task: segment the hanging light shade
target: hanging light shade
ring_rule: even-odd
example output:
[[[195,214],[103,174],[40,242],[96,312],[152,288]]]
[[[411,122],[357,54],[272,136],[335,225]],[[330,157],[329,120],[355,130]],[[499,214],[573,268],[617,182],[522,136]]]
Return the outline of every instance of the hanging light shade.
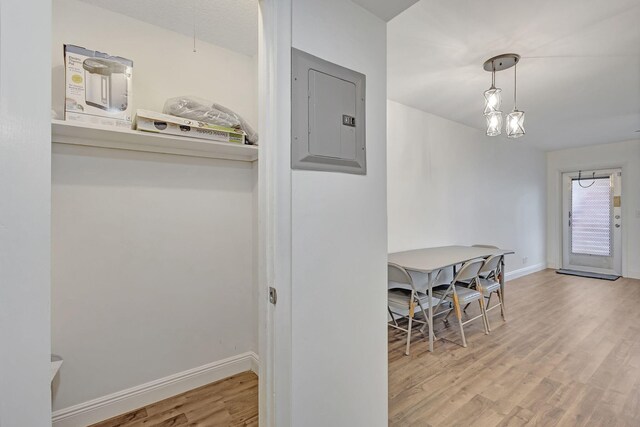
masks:
[[[485,104],[484,114],[486,115],[493,112],[500,111],[501,103],[501,89],[493,87],[484,92]]]
[[[486,136],[497,136],[501,134],[501,130],[503,121],[502,112],[500,111],[496,111],[485,115],[487,125]]]
[[[514,67],[514,108],[512,112],[507,116],[506,128],[507,138],[518,138],[525,135],[524,123],[525,113],[521,111],[517,110],[517,63]]]
[[[525,113],[521,111],[515,110],[507,115],[506,126],[506,132],[508,138],[518,138],[525,135],[524,123]]]
[[[484,114],[487,115],[495,112],[500,111],[502,99],[501,96],[501,89],[495,87],[495,71],[493,71],[492,76],[492,84],[490,88],[484,92],[485,103]]]

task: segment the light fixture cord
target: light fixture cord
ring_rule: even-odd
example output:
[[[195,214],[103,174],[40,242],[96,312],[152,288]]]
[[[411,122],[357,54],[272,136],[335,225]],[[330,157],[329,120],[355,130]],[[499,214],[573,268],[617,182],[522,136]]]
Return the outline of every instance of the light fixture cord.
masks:
[[[492,61],[492,88],[495,88],[495,67]]]
[[[193,51],[195,54],[196,50],[196,11],[195,4],[196,0],[193,0],[192,4],[193,26]]]
[[[517,61],[514,65],[514,110],[518,111],[517,110]]]

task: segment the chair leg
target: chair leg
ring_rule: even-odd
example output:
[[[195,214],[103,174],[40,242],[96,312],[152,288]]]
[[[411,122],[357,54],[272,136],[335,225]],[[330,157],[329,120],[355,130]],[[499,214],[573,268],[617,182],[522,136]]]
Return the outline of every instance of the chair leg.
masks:
[[[418,304],[424,318],[425,324],[420,328],[420,332],[424,335],[428,337],[428,334],[424,331],[429,327],[428,322],[428,315],[425,310],[420,301],[418,299]],[[438,339],[436,338],[434,333],[434,339]]]
[[[390,315],[395,326],[398,326],[397,322],[392,312],[388,306],[388,311]]]
[[[478,286],[478,290],[479,290],[481,296],[478,301],[480,306],[481,314],[483,319],[485,331],[485,334],[489,334],[490,330],[491,331],[490,327],[486,310],[484,304],[484,296],[482,287]]]
[[[448,325],[449,320],[448,319],[452,312],[453,311],[449,310],[446,315],[444,319],[443,318],[443,322],[446,324],[444,325]]]
[[[506,313],[504,304],[502,296],[502,292],[499,290],[498,289],[497,293],[500,304],[501,312],[502,317],[505,322],[507,321],[506,317]]]
[[[405,354],[408,356],[409,355],[410,343],[411,337],[412,319],[413,317],[412,312],[408,319],[407,338]]]
[[[458,299],[457,294],[454,293],[453,296],[454,308],[458,322],[460,330],[460,332],[462,340],[463,347],[467,348],[467,345],[463,327],[462,320],[461,310]]]
[[[483,302],[483,298],[482,298],[478,300],[480,307],[483,323],[485,331],[485,334],[489,334],[491,331],[486,312]]]

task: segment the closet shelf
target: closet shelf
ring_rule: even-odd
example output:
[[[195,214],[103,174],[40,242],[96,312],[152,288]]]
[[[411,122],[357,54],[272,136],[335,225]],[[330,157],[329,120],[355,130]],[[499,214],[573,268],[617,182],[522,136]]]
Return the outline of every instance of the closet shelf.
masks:
[[[179,155],[252,162],[258,160],[258,147],[254,146],[212,141],[200,139],[166,135],[133,130],[98,127],[59,120],[52,120],[52,143],[78,145],[136,151]]]

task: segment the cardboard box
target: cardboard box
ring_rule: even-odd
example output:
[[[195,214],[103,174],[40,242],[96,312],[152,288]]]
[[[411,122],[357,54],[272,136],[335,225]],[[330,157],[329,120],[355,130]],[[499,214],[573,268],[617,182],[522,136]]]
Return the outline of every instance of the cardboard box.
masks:
[[[131,128],[132,120],[132,80],[133,62],[125,58],[114,56],[73,45],[64,45],[65,67],[65,120],[76,121],[101,125]]]
[[[146,110],[137,110],[135,121],[135,128],[138,130],[166,134],[184,136],[230,143],[245,144],[245,133],[237,129],[220,126],[198,121]]]

